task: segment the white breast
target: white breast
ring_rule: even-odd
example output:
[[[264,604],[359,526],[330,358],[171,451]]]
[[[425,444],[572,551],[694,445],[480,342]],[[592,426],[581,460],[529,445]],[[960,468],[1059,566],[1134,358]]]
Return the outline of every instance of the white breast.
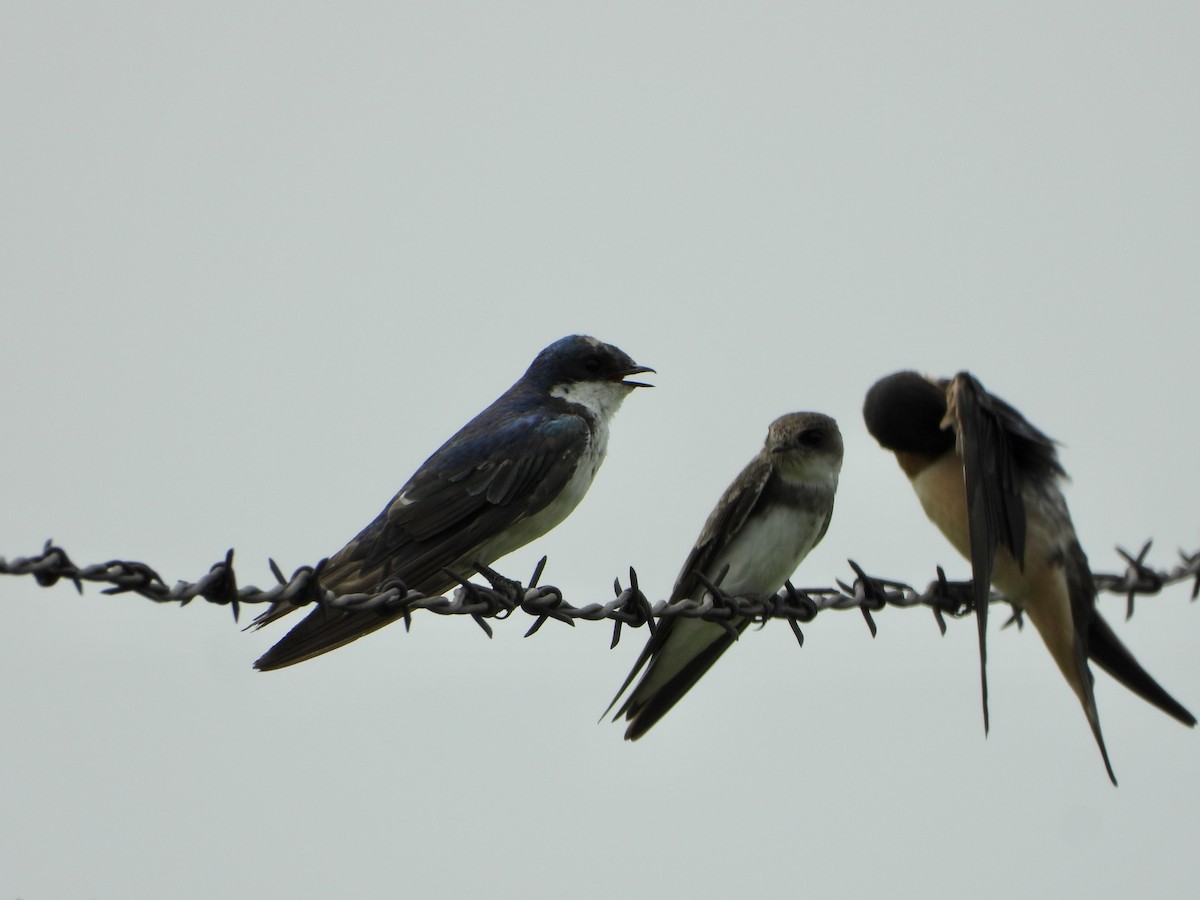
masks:
[[[542,536],[562,522],[579,504],[587,492],[606,454],[608,430],[599,428],[588,442],[569,481],[555,498],[540,511],[516,524],[484,547],[480,555],[489,563]]]
[[[766,514],[753,517],[717,558],[708,575],[715,578],[724,566],[729,565],[729,570],[721,584],[723,590],[734,596],[759,596],[776,592],[793,573],[815,544],[826,517],[817,513],[800,511],[788,505],[776,504]]]
[[[609,435],[609,421],[633,387],[616,382],[578,382],[554,387],[550,392],[551,396],[582,406],[592,414],[594,422],[591,436],[581,454],[575,470],[567,484],[554,500],[536,514],[525,519],[484,547],[480,555],[490,562],[542,536],[562,522],[579,504],[587,492],[606,455]]]

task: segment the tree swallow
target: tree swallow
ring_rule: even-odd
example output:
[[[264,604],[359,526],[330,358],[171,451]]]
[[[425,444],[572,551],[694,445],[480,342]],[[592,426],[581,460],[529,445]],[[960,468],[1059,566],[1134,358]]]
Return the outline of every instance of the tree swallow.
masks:
[[[843,454],[843,441],[835,419],[812,412],[783,415],[770,425],[764,446],[721,496],[682,568],[669,598],[672,603],[683,599],[702,600],[706,590],[696,573],[720,583],[721,589],[732,596],[763,598],[778,591],[825,533],[829,525]],[[674,617],[661,621],[609,708],[615,704],[648,662],[647,671],[614,717],[630,720],[624,738],[635,741],[664,716],[709,669],[751,621],[745,617],[732,620],[733,633],[720,623],[694,618]]]
[[[897,458],[928,516],[972,565],[980,645],[985,732],[987,727],[986,620],[989,584],[1028,614],[1068,683],[1080,700],[1112,783],[1116,783],[1099,725],[1089,658],[1139,696],[1186,725],[1194,726],[1197,720],[1175,700],[1138,663],[1095,608],[1096,590],[1085,554],[1079,544],[1058,482],[1067,475],[1058,460],[1055,443],[1006,402],[989,393],[968,372],[937,381],[906,370],[881,379],[867,392],[863,414],[869,432]]]
[[[566,518],[582,499],[606,455],[610,419],[633,388],[650,386],[625,377],[655,370],[637,364],[620,349],[583,335],[561,338],[540,352],[521,379],[432,454],[371,523],[329,560],[321,575],[321,585],[339,594],[376,591],[388,578],[400,578],[407,588],[434,596],[458,583],[449,573],[470,577],[478,562],[486,565],[548,532]],[[315,609],[255,663],[256,669],[271,670],[298,663],[341,646],[401,618],[405,611],[387,612]],[[280,603],[256,618],[258,628],[296,608]]]

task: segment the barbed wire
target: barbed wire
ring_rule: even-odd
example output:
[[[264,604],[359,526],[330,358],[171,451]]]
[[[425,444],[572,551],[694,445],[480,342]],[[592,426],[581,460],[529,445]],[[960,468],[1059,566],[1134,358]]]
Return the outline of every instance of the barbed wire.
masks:
[[[708,590],[703,600],[652,603],[640,589],[636,571],[630,566],[627,587],[614,579],[614,600],[576,607],[566,601],[558,587],[539,585],[547,559],[541,558],[527,586],[480,564],[475,568],[489,583],[485,586],[454,575],[461,585],[451,596],[429,596],[407,589],[399,578],[385,581],[376,592],[339,595],[321,585],[320,576],[327,560],[299,568],[287,578],[272,558],[268,563],[277,582],[272,588],[238,587],[231,549],[196,582],[180,581],[170,588],[154,569],[145,563],[117,560],[81,567],[74,565],[64,549],[47,540],[40,555],[9,560],[0,557],[0,575],[30,575],[44,588],[66,579],[82,594],[84,582],[109,584],[104,595],[131,593],[159,602],[186,605],[196,599],[230,607],[237,622],[242,604],[285,602],[298,607],[317,602],[329,609],[377,610],[381,615],[403,610],[407,628],[412,611],[425,610],[440,615],[471,615],[490,638],[489,619],[506,619],[518,610],[535,618],[525,636],[533,635],[550,619],[574,625],[576,620],[614,622],[611,648],[618,644],[623,627],[654,629],[657,621],[671,617],[699,618],[723,624],[736,636],[735,621],[746,618],[765,623],[769,619],[786,619],[801,646],[805,640],[799,624],[813,621],[821,611],[859,609],[873,637],[878,631],[872,614],[886,607],[930,607],[941,632],[946,633],[946,616],[958,619],[973,612],[971,581],[948,581],[941,566],[936,566],[936,578],[921,592],[904,582],[868,575],[854,560],[847,560],[856,577],[850,584],[837,580],[834,587],[796,588],[789,581],[777,594],[764,598],[731,597],[718,584],[698,575]],[[1180,552],[1180,563],[1169,569],[1155,569],[1145,562],[1153,543],[1148,539],[1136,555],[1116,547],[1126,566],[1123,574],[1093,574],[1098,591],[1126,595],[1126,618],[1133,616],[1135,597],[1159,594],[1165,587],[1191,579],[1191,601],[1200,596],[1200,552]],[[1020,609],[1010,604],[1012,614],[1006,625],[1023,625]],[[1002,595],[992,592],[991,601],[1009,603]]]

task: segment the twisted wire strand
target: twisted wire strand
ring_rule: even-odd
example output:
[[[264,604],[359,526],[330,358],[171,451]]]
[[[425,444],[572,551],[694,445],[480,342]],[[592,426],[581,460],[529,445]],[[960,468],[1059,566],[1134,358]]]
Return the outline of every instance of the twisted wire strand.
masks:
[[[238,587],[231,549],[196,582],[179,581],[170,588],[152,567],[140,562],[117,560],[80,567],[73,563],[64,549],[47,540],[40,555],[0,561],[0,575],[30,575],[44,588],[66,579],[82,594],[84,582],[109,584],[102,594],[133,593],[161,603],[177,602],[184,606],[196,599],[231,607],[236,622],[242,605],[285,601],[297,607],[317,602],[331,609],[378,610],[382,615],[403,609],[408,627],[411,612],[422,609],[440,615],[471,615],[489,637],[493,634],[488,619],[505,619],[519,610],[535,619],[525,636],[535,634],[550,618],[574,626],[576,620],[614,622],[612,648],[618,644],[623,626],[655,628],[657,621],[678,615],[721,623],[734,632],[732,621],[747,617],[760,622],[778,618],[787,620],[801,646],[805,640],[799,624],[811,622],[821,611],[859,609],[874,637],[878,628],[872,614],[886,607],[929,606],[943,635],[946,630],[946,615],[957,619],[973,612],[971,581],[948,581],[940,565],[935,578],[922,592],[901,581],[870,576],[856,562],[847,560],[856,577],[849,585],[839,579],[834,587],[796,588],[789,582],[778,593],[764,598],[731,597],[718,584],[700,576],[708,591],[703,599],[652,603],[640,589],[636,571],[630,567],[627,587],[615,579],[613,600],[576,607],[566,601],[558,587],[539,585],[547,559],[540,560],[527,586],[478,563],[475,569],[489,582],[486,586],[455,576],[461,586],[450,595],[429,596],[407,589],[399,578],[384,582],[376,592],[338,595],[320,585],[320,574],[327,561],[298,568],[287,578],[273,559],[268,561],[277,583],[270,588]],[[1200,593],[1200,552],[1180,552],[1180,562],[1170,569],[1155,569],[1146,562],[1152,543],[1148,539],[1136,555],[1116,547],[1126,566],[1123,574],[1093,574],[1098,591],[1126,595],[1126,619],[1133,615],[1135,596],[1156,595],[1169,586],[1191,579],[1193,602]],[[1024,624],[1016,606],[1006,625]],[[991,602],[1009,602],[993,591]]]

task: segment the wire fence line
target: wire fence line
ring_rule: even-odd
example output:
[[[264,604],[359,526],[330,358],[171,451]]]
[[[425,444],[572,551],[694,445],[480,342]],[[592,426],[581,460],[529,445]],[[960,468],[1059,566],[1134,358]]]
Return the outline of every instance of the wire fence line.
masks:
[[[834,587],[796,588],[789,582],[777,594],[764,598],[733,597],[721,590],[719,584],[700,577],[709,590],[703,601],[651,602],[640,589],[636,572],[631,566],[626,587],[615,579],[613,600],[576,607],[566,601],[558,587],[538,585],[547,559],[543,557],[526,586],[483,565],[475,566],[487,585],[458,578],[461,587],[448,596],[429,596],[407,589],[399,578],[385,581],[376,592],[338,595],[320,585],[320,574],[327,560],[299,568],[287,578],[273,559],[268,561],[277,583],[268,589],[238,586],[231,549],[196,582],[178,581],[172,588],[146,563],[118,560],[80,567],[74,564],[63,549],[47,540],[40,555],[7,560],[0,556],[0,575],[30,575],[44,588],[66,580],[82,594],[83,582],[109,584],[102,594],[132,593],[158,602],[187,604],[196,599],[231,607],[236,622],[242,604],[287,602],[300,607],[314,602],[330,609],[378,610],[382,615],[403,609],[407,628],[413,611],[424,610],[440,615],[471,615],[490,638],[489,619],[504,619],[519,611],[535,619],[525,635],[535,634],[550,618],[573,626],[576,620],[614,622],[612,648],[618,644],[623,626],[654,628],[658,620],[680,616],[722,623],[737,635],[733,621],[747,617],[760,622],[778,618],[788,621],[800,645],[805,640],[799,624],[811,622],[821,611],[859,609],[874,637],[877,628],[872,614],[888,606],[907,608],[922,606],[930,608],[943,635],[946,630],[945,616],[960,618],[974,611],[970,581],[948,581],[940,565],[935,578],[920,592],[905,582],[868,575],[855,561],[847,561],[856,576],[849,584],[838,579]],[[1180,552],[1180,562],[1169,569],[1154,568],[1146,562],[1152,542],[1147,540],[1136,555],[1116,548],[1126,567],[1122,574],[1093,574],[1098,591],[1126,595],[1127,617],[1133,616],[1135,597],[1159,594],[1165,587],[1190,580],[1192,601],[1200,594],[1200,552]],[[1021,612],[1010,604],[1012,614],[1006,625],[1022,625]],[[992,602],[1009,602],[993,591]]]

